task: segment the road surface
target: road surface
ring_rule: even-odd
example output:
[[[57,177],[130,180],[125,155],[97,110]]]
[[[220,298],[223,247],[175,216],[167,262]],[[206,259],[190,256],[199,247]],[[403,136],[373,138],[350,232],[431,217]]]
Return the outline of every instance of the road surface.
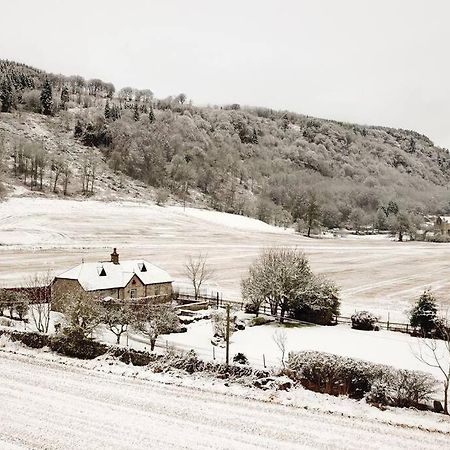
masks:
[[[0,371],[2,378],[0,385],[0,449],[137,449],[141,448],[176,449],[186,448],[205,449],[318,448],[375,449],[384,448],[409,449],[448,448],[450,436],[444,433],[428,432],[415,427],[396,426],[366,418],[350,418],[339,414],[322,412],[247,399],[196,388],[183,387],[125,377],[43,361],[28,356],[16,355],[1,351],[0,356]]]

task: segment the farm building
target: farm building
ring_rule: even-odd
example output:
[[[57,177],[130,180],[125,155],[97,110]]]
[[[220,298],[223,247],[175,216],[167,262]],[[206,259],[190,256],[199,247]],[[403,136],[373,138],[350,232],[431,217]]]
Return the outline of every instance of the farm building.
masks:
[[[446,235],[450,235],[450,224],[447,217],[441,216],[443,217],[439,216],[435,219],[434,228],[434,233],[437,234]]]
[[[172,290],[172,278],[167,272],[145,260],[130,260],[120,261],[115,247],[109,261],[89,263],[84,262],[56,276],[52,285],[52,298],[57,301],[63,295],[82,291],[87,292],[98,298],[108,298],[122,300],[144,299],[148,301],[160,302],[171,300]]]

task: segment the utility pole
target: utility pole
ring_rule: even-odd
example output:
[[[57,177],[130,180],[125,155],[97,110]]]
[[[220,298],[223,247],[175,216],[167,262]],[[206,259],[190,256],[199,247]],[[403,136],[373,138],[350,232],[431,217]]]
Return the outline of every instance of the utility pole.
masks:
[[[226,307],[226,365],[228,368],[229,364],[229,355],[230,327],[230,308],[231,308],[230,304],[227,304]]]

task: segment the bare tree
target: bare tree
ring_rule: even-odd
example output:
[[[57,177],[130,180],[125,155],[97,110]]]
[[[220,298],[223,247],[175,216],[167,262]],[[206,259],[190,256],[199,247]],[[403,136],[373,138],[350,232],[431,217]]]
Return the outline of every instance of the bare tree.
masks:
[[[185,265],[185,274],[187,275],[193,286],[195,299],[198,299],[202,285],[212,277],[214,272],[207,264],[207,256],[200,253],[195,259],[191,255]]]
[[[61,158],[62,157],[54,157],[51,161],[50,166],[51,170],[53,173],[53,192],[56,193],[58,180],[60,176],[64,171],[64,164]]]
[[[145,309],[141,312],[136,324],[136,328],[149,339],[151,351],[153,352],[158,336],[162,334],[166,334],[175,331],[179,324],[179,320],[173,308],[169,305],[147,305]]]
[[[279,349],[281,353],[281,362],[284,369],[285,366],[286,345],[287,343],[287,335],[286,330],[282,329],[277,329],[273,334],[273,339],[275,343]]]
[[[66,196],[68,192],[68,188],[69,180],[71,173],[70,169],[67,163],[66,162],[63,166],[63,173],[64,177],[63,186],[63,192],[64,196]]]
[[[30,313],[31,311],[31,318],[36,328],[36,330],[42,333],[48,333],[50,321],[51,305],[51,300],[49,297],[49,288],[53,278],[50,272],[42,274],[36,274],[30,277],[27,281],[26,286],[29,291],[29,300],[31,304]]]
[[[438,319],[436,322],[436,329],[432,338],[421,338],[418,346],[418,350],[413,352],[416,358],[428,366],[438,369],[442,375],[443,379],[444,395],[444,403],[443,408],[445,414],[449,414],[448,400],[450,385],[450,328],[446,319]]]

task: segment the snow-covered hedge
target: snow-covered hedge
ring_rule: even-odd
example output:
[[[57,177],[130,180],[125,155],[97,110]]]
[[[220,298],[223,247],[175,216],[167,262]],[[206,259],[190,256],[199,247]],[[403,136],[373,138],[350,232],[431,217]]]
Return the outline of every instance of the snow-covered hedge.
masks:
[[[368,402],[396,406],[418,406],[429,398],[434,389],[436,382],[430,375],[420,372],[396,369],[392,367],[361,360],[326,353],[311,351],[305,352],[290,352],[288,358],[288,369],[294,372],[296,379],[300,381],[303,386],[308,389],[332,395],[347,395],[353,398],[361,398],[365,396]]]
[[[354,398],[362,398],[370,389],[373,380],[378,375],[374,372],[381,370],[376,366],[366,361],[361,361],[350,358],[342,357],[332,354],[313,351],[305,352],[290,352],[288,358],[288,365],[289,369],[294,370],[298,378],[303,386],[308,389],[333,395],[347,395]]]
[[[377,322],[378,321],[378,317],[368,311],[359,311],[352,315],[351,318],[352,324],[352,328],[360,330],[374,330]]]
[[[382,377],[377,379],[373,382],[370,390],[366,397],[367,401],[370,403],[404,407],[418,406],[425,402],[435,390],[436,382],[427,374],[422,372],[405,370],[397,370],[393,369],[383,373]]]

